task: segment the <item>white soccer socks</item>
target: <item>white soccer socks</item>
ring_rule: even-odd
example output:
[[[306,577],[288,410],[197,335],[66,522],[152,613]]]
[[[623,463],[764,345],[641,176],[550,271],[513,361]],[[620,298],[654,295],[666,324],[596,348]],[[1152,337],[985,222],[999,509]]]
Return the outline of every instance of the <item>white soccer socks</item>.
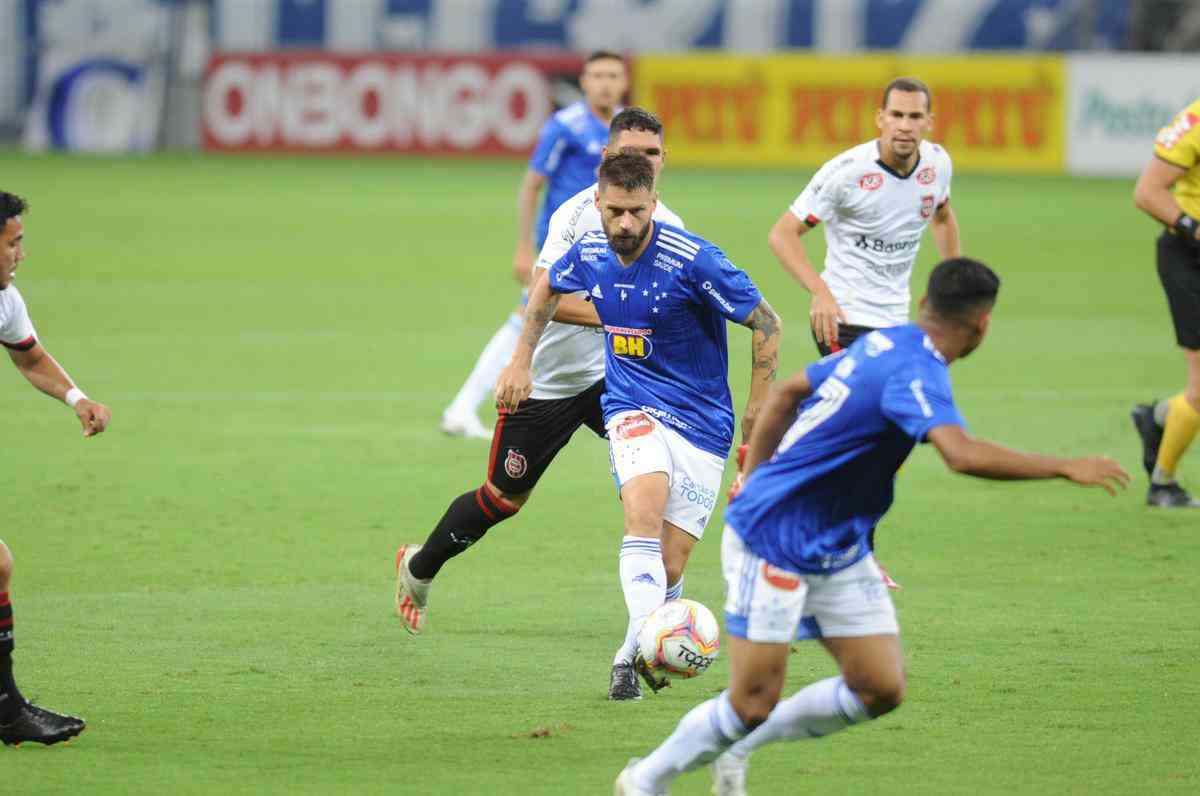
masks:
[[[615,655],[613,664],[631,663],[637,651],[637,636],[646,618],[665,601],[666,589],[666,573],[661,551],[661,544],[658,539],[630,536],[624,536],[619,555],[619,575],[629,616],[629,621],[624,642]]]
[[[683,588],[684,580],[682,576],[681,576],[679,581],[673,585],[668,586],[665,592],[665,602],[682,598],[683,594]]]
[[[456,419],[468,415],[474,416],[480,404],[492,394],[501,371],[507,365],[518,342],[523,321],[519,314],[513,313],[495,333],[481,353],[471,373],[446,411],[446,415]]]
[[[733,743],[746,734],[746,728],[732,707],[726,690],[716,698],[701,704],[684,716],[671,736],[648,756],[632,767],[631,778],[636,786],[651,793],[666,793],[671,782],[681,774],[712,761]]]
[[[730,749],[729,753],[744,758],[756,749],[768,743],[822,737],[871,719],[860,699],[849,689],[841,675],[811,684],[787,699],[779,702],[769,715],[768,719]]]

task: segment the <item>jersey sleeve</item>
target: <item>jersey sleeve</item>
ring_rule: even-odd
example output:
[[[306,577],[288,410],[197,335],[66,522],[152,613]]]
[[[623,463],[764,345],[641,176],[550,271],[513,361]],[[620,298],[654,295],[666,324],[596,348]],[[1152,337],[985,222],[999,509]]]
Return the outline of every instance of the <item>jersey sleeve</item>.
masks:
[[[839,183],[836,178],[843,160],[827,162],[812,178],[808,184],[790,206],[790,212],[812,228],[822,221],[828,221],[836,215],[840,193]]]
[[[915,365],[902,368],[890,377],[884,387],[881,404],[883,414],[917,442],[924,442],[930,430],[941,425],[956,425],[965,427],[966,423],[954,402],[947,371],[943,368]]]
[[[1200,161],[1200,101],[1197,101],[1177,115],[1171,123],[1161,129],[1155,139],[1155,153],[1157,157],[1180,168],[1190,169]]]
[[[942,168],[944,175],[944,181],[942,193],[937,198],[936,203],[939,208],[949,202],[951,197],[951,184],[953,172],[953,168],[952,161],[948,152],[943,148],[941,149],[942,161]]]
[[[575,244],[549,268],[549,284],[552,291],[558,293],[570,293],[588,290],[593,281],[590,275],[590,269],[580,255],[580,244]]]
[[[564,255],[568,252],[577,240],[578,232],[570,222],[571,213],[566,211],[574,210],[567,203],[559,207],[552,215],[549,221],[547,235],[535,265],[538,268],[548,269]]]
[[[552,116],[544,125],[540,134],[537,144],[528,164],[531,170],[541,175],[549,177],[558,169],[563,154],[569,142],[567,129]]]
[[[745,321],[762,300],[759,290],[747,274],[736,266],[715,246],[703,248],[694,261],[690,275],[693,288],[693,297],[701,303],[709,306],[728,319],[737,323]]]
[[[686,226],[680,217],[661,202],[660,201],[654,214],[654,220],[686,230]]]
[[[0,325],[0,343],[8,348],[22,351],[31,349],[37,342],[35,330],[22,297],[15,287],[10,286],[6,291],[5,307],[7,311]]]

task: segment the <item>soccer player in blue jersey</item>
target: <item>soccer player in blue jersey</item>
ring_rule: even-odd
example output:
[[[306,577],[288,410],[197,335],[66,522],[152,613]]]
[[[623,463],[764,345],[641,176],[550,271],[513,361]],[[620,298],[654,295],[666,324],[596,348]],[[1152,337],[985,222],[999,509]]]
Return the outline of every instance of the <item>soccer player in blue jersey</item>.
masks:
[[[726,630],[732,670],[729,689],[688,713],[667,740],[644,759],[631,761],[617,779],[615,793],[627,796],[664,793],[678,775],[718,758],[715,794],[744,793],[745,756],[764,743],[821,737],[890,712],[902,702],[906,678],[895,612],[868,543],[870,532],[892,504],[894,474],[918,442],[931,442],[953,471],[993,480],[1065,478],[1082,485],[1098,485],[1114,494],[1130,477],[1114,460],[1103,457],[1069,459],[1021,453],[968,435],[952,395],[947,366],[972,352],[985,336],[1000,279],[981,262],[956,257],[934,268],[917,322],[869,332],[845,350],[814,363],[773,390],[756,423],[745,464],[746,481],[727,509],[721,561],[727,583]],[[821,641],[840,667],[840,675],[812,684],[780,702],[790,643],[799,632]]]
[[[518,192],[518,237],[513,262],[513,276],[524,286],[530,280],[536,253],[544,244],[551,215],[566,200],[592,185],[609,135],[609,126],[628,87],[625,64],[621,56],[613,52],[596,51],[586,59],[580,81],[584,98],[556,112],[545,122]],[[472,371],[449,406],[443,412],[441,426],[446,433],[473,438],[491,438],[492,434],[477,417],[479,403],[492,394],[498,374],[510,357],[521,329],[522,307],[518,306],[485,347]],[[539,214],[537,199],[545,188]]]
[[[596,198],[604,233],[587,233],[534,284],[522,335],[512,360],[497,382],[497,401],[511,413],[532,393],[530,370],[534,350],[563,293],[586,293],[593,303],[606,332],[605,389],[602,404],[614,472],[623,506],[625,533],[619,553],[619,573],[629,618],[624,638],[614,657],[609,698],[619,700],[640,698],[636,637],[646,617],[666,600],[682,595],[684,567],[713,510],[734,432],[734,416],[728,383],[727,320],[752,329],[752,366],[750,395],[742,421],[743,439],[747,438],[776,371],[781,322],[747,274],[734,266],[716,246],[677,227],[651,220],[657,203],[652,164],[641,154],[620,154],[607,158],[600,167]]]

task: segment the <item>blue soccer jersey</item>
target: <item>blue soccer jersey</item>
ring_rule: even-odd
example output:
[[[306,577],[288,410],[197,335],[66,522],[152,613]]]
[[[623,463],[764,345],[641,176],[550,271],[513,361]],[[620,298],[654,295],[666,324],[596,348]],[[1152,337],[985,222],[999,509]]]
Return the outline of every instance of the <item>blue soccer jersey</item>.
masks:
[[[595,182],[603,148],[607,142],[609,126],[595,116],[586,102],[581,100],[557,112],[544,124],[536,147],[529,161],[529,168],[547,178],[545,197],[536,228],[536,245],[540,249],[546,237],[550,217],[561,204]]]
[[[806,372],[815,392],[803,403],[771,459],[759,464],[725,514],[726,522],[756,555],[773,565],[795,572],[829,574],[852,565],[869,553],[869,534],[892,504],[894,474],[918,442],[924,442],[934,426],[966,425],[953,400],[947,365],[920,327],[910,324],[871,332],[845,350],[810,365]]]
[[[747,274],[734,266],[718,247],[679,228],[655,222],[647,248],[635,262],[625,267],[608,246],[604,233],[588,232],[550,268],[550,287],[557,292],[587,291],[606,330],[605,391],[603,405],[606,420],[624,410],[644,411],[675,430],[700,449],[725,458],[733,438],[734,417],[728,382],[726,319],[742,323],[761,301],[760,293]]]

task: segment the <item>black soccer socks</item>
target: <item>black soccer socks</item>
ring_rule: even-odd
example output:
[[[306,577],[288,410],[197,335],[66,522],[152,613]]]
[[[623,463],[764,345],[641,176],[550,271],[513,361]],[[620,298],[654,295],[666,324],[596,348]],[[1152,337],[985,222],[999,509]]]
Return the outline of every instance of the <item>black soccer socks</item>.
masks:
[[[518,508],[496,499],[485,485],[476,490],[463,494],[453,501],[418,553],[412,557],[409,566],[410,574],[419,579],[426,580],[434,577],[447,560],[461,553],[484,536],[488,529],[517,513]]]

